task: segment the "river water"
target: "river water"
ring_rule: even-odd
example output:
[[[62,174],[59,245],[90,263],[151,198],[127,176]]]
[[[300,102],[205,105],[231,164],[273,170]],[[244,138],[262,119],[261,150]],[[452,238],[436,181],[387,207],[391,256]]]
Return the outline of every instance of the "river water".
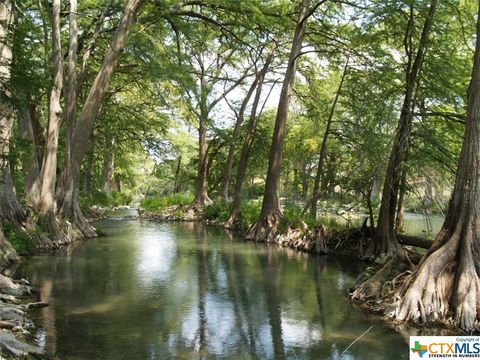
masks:
[[[121,360],[176,359],[408,359],[408,345],[400,335],[352,307],[346,295],[363,265],[349,259],[305,254],[286,249],[246,242],[227,234],[222,229],[191,223],[154,223],[118,216],[96,224],[108,236],[72,245],[55,253],[24,260],[15,270],[15,276],[27,278],[40,289],[41,300],[50,302],[51,306],[37,311],[37,321],[41,325],[36,334],[37,343],[61,359]]]

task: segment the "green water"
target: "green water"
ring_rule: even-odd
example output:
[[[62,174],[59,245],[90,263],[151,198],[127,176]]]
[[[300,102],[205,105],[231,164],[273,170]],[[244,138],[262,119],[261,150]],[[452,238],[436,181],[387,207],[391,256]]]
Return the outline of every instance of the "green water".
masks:
[[[14,275],[27,278],[39,287],[41,299],[50,302],[50,306],[39,311],[36,315],[41,326],[35,335],[38,344],[61,359],[121,360],[170,359],[408,359],[408,346],[402,337],[379,322],[372,320],[351,306],[345,294],[363,265],[347,259],[308,255],[284,249],[246,242],[226,234],[223,230],[198,224],[161,224],[117,217],[99,223],[98,227],[109,235],[62,249],[55,254],[35,257],[19,264]],[[369,331],[344,352],[349,345],[371,327]]]

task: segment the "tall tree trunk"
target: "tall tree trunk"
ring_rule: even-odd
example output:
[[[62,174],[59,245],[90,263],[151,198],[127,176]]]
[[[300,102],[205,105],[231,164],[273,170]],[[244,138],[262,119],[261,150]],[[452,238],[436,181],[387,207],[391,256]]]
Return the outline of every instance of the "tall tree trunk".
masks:
[[[40,202],[40,190],[41,186],[39,165],[37,151],[38,146],[36,143],[32,122],[30,109],[32,106],[28,103],[29,99],[21,94],[19,103],[17,106],[17,117],[19,125],[19,131],[21,139],[25,142],[26,148],[23,153],[22,160],[22,165],[24,180],[24,191],[27,204],[34,206]]]
[[[384,183],[378,222],[375,233],[372,239],[370,251],[374,256],[389,255],[396,253],[398,249],[398,242],[395,236],[395,213],[397,209],[397,199],[401,175],[401,169],[409,143],[412,121],[412,102],[414,90],[416,86],[423,62],[433,18],[438,0],[432,0],[424,24],[416,55],[413,64],[410,60],[407,67],[404,99],[396,132],[390,156]]]
[[[115,171],[114,162],[114,153],[113,151],[115,143],[114,138],[110,137],[107,141],[108,144],[105,150],[103,167],[101,183],[101,187],[103,191],[109,193],[116,189],[116,184],[114,176],[114,169]]]
[[[310,207],[310,215],[314,218],[316,218],[317,212],[317,203],[320,196],[320,185],[321,179],[323,175],[324,169],[324,160],[326,155],[327,149],[327,145],[328,137],[330,133],[331,126],[336,108],[348,69],[349,59],[347,57],[344,67],[341,79],[331,108],[327,120],[326,126],[321,145],[319,153],[319,157],[317,169],[315,178],[314,183],[313,191],[311,200],[306,204],[304,208],[302,213],[305,214]]]
[[[240,107],[234,127],[231,141],[229,147],[229,149],[222,178],[221,187],[220,186],[221,196],[224,201],[228,201],[229,195],[229,188],[232,168],[233,166],[234,156],[236,144],[240,135],[241,126],[244,121],[244,114],[249,101],[254,92],[257,85],[259,79],[258,75],[257,75],[251,85]]]
[[[60,27],[60,0],[53,0],[51,16],[52,30],[52,52],[54,68],[53,73],[53,82],[49,100],[49,115],[47,139],[41,171],[41,188],[40,201],[38,205],[38,212],[42,217],[48,214],[52,216],[55,212],[55,203],[54,199],[56,179],[58,138],[62,113],[60,101],[63,85],[63,62],[61,50]]]
[[[88,145],[87,156],[86,154],[87,159],[86,160],[85,171],[82,183],[82,191],[85,196],[89,196],[92,195],[93,188],[94,172],[94,150],[95,146],[94,135],[92,135]]]
[[[266,182],[261,212],[259,217],[246,234],[247,239],[262,241],[269,241],[276,233],[278,223],[282,215],[279,200],[280,176],[286,130],[286,126],[298,59],[301,52],[306,25],[309,14],[310,0],[303,0],[299,10],[299,18],[296,27],[282,88],[279,101],[270,151]]]
[[[103,102],[111,79],[127,40],[136,22],[137,14],[142,4],[143,0],[129,0],[126,4],[122,18],[114,36],[106,53],[100,69],[92,85],[77,122],[72,135],[71,166],[64,169],[62,173],[60,185],[57,194],[58,203],[62,216],[73,219],[85,237],[92,237],[96,236],[96,232],[86,221],[80,209],[78,202],[78,194],[80,170],[81,165],[88,146],[88,142],[92,132],[94,122]]]
[[[17,200],[12,181],[10,169],[10,144],[13,128],[13,118],[12,116],[13,108],[10,102],[11,94],[9,90],[9,85],[11,76],[12,48],[12,38],[10,30],[13,23],[13,15],[12,2],[7,0],[0,3],[0,217],[9,221],[23,222],[25,216]]]
[[[397,233],[401,233],[403,232],[404,224],[404,201],[407,185],[407,170],[405,167],[402,172],[402,177],[400,183],[399,191],[400,191],[398,199],[398,203],[396,215],[396,227],[395,229]]]
[[[78,30],[76,16],[77,18],[77,0],[70,0],[69,29],[69,39],[68,62],[68,79],[66,97],[66,111],[65,115],[67,132],[66,137],[66,150],[65,167],[70,169],[72,158],[72,141],[74,128],[75,128],[77,112],[76,106],[77,96],[77,75],[76,71],[77,63],[78,39]]]
[[[15,193],[11,176],[10,161],[10,142],[13,129],[13,119],[11,116],[11,107],[6,107],[7,104],[1,99],[0,110],[0,217],[9,221],[23,222],[25,219],[25,215],[18,202]]]
[[[207,177],[208,167],[208,160],[207,151],[206,134],[207,118],[208,116],[205,111],[202,111],[202,115],[200,116],[199,123],[198,133],[199,139],[199,154],[197,176],[197,180],[195,198],[192,205],[195,206],[201,206],[208,205],[212,203],[208,195],[208,181]]]
[[[304,162],[302,166],[302,177],[301,175],[302,181],[302,198],[303,200],[307,199],[308,193],[308,180],[310,177],[311,170],[309,166],[308,167],[307,162]]]
[[[176,166],[175,176],[174,180],[173,193],[179,193],[180,191],[180,173],[182,161],[182,157],[181,154],[178,158],[177,167]]]
[[[421,320],[426,322],[451,318],[457,326],[467,330],[478,328],[480,311],[479,307],[480,287],[479,271],[480,267],[480,236],[478,226],[480,219],[479,207],[480,201],[480,44],[480,7],[477,22],[477,36],[472,76],[468,92],[468,100],[467,117],[463,144],[457,169],[454,189],[445,221],[431,248],[423,258],[417,268],[407,279],[406,284],[398,293],[400,299],[395,315],[398,320]]]
[[[293,171],[293,175],[292,194],[292,200],[296,201],[298,197],[298,189],[299,181],[298,175],[299,169],[299,165],[297,160],[294,160]]]

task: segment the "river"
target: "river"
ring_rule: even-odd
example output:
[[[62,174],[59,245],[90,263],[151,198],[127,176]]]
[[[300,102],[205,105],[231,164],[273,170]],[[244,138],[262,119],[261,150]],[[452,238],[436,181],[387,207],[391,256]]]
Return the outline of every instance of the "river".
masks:
[[[15,276],[27,278],[39,288],[41,299],[50,303],[49,307],[39,310],[35,317],[40,326],[35,335],[37,344],[60,359],[75,360],[212,359],[408,359],[408,346],[402,337],[379,321],[372,320],[351,305],[346,295],[364,265],[350,259],[305,254],[286,249],[246,242],[217,228],[195,223],[152,223],[119,215],[96,224],[107,236],[66,247],[56,252],[23,260],[15,269]]]

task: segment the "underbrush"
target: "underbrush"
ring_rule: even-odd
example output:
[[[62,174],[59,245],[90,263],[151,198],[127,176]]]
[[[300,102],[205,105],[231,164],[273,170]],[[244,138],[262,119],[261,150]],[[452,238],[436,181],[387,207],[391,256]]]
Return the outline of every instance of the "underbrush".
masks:
[[[150,196],[146,197],[142,200],[140,204],[141,208],[145,210],[152,211],[162,210],[165,208],[176,205],[187,205],[192,203],[194,199],[194,195],[188,193],[186,194],[177,194],[162,196]]]
[[[247,200],[242,202],[241,207],[236,219],[237,224],[242,228],[247,228],[254,223],[257,219],[260,213],[261,207],[261,203],[256,200]],[[206,220],[216,220],[222,222],[226,222],[229,218],[231,211],[231,203],[222,201],[220,201],[206,207],[203,213],[203,218]]]
[[[331,230],[340,230],[346,228],[348,226],[339,222],[334,218],[326,216],[325,217],[315,218],[309,214],[302,215],[302,209],[300,206],[293,204],[286,204],[283,211],[283,216],[280,221],[278,228],[279,232],[283,232],[289,228],[300,228],[305,225],[309,228],[313,228],[319,226],[324,226]]]
[[[16,228],[14,224],[8,222],[4,222],[2,227],[4,234],[7,239],[11,244],[18,254],[25,255],[33,254],[36,249],[36,243],[34,239],[28,233],[21,231]]]

